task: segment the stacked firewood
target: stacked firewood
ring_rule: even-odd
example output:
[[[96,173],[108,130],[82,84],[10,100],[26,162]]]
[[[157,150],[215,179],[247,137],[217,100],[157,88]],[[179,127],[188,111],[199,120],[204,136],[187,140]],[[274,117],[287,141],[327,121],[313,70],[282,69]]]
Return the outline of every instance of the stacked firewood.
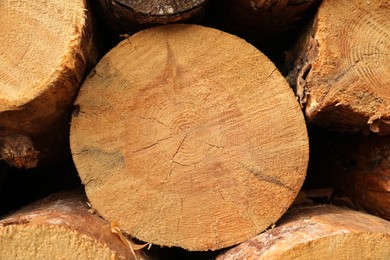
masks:
[[[292,258],[317,259],[386,259],[390,257],[390,18],[390,3],[386,1],[276,0],[263,1],[245,0],[140,1],[112,0],[59,2],[55,0],[34,1],[10,0],[0,4],[2,28],[0,51],[0,259],[288,259]]]

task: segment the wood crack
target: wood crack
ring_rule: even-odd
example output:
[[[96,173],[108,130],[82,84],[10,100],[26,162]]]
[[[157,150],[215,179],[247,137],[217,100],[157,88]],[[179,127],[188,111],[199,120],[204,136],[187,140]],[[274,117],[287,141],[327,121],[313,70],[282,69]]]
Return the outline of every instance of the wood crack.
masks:
[[[165,138],[159,139],[154,143],[151,144],[144,147],[142,147],[132,152],[135,153],[140,152],[140,151],[148,149],[160,143],[160,142],[173,138],[170,136]]]
[[[139,118],[146,120],[151,120],[156,122],[166,127],[167,127],[166,124],[164,124],[161,120],[160,122],[157,118],[149,117],[145,117],[139,116]]]

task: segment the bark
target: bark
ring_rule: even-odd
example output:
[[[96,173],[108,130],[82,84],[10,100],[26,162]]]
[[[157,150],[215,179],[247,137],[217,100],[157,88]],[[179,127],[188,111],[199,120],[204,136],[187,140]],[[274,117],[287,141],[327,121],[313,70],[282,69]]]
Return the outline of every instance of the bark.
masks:
[[[315,18],[299,41],[295,50],[291,52],[289,57],[295,59],[295,63],[288,77],[295,87],[308,120],[316,124],[343,131],[354,132],[362,131],[366,133],[370,131],[385,135],[390,134],[390,83],[388,75],[390,61],[389,44],[390,20],[388,15],[390,4],[385,1],[342,1],[338,2],[325,0],[321,5]]]
[[[199,20],[203,15],[209,0],[197,0],[183,1],[161,0],[145,1],[123,0],[99,0],[96,6],[99,15],[109,28],[120,33],[126,33],[130,34],[148,27],[170,23],[179,22],[194,22]]]
[[[30,205],[0,220],[0,242],[2,246],[0,253],[0,259],[111,259],[134,259],[135,257],[129,248],[117,235],[113,233],[110,224],[97,215],[90,212],[86,199],[83,195],[74,193],[64,193],[51,196],[43,200]]]
[[[386,259],[389,253],[388,249],[390,244],[390,223],[377,217],[348,209],[335,206],[309,206],[291,209],[280,221],[275,227],[239,245],[228,250],[217,257],[216,260],[241,259],[346,259]]]
[[[38,165],[53,165],[63,161],[69,153],[68,140],[70,113],[75,95],[88,67],[96,62],[97,54],[94,46],[93,23],[88,5],[82,0],[74,1],[70,4],[65,5],[61,2],[56,0],[37,2],[28,1],[10,1],[0,4],[0,12],[3,14],[0,19],[2,30],[0,37],[1,46],[0,77],[0,158],[12,165],[19,168],[32,168]]]
[[[73,158],[92,205],[106,219],[116,221],[121,228],[132,236],[147,242],[164,246],[176,246],[191,250],[214,250],[241,242],[276,222],[292,203],[304,180],[308,158],[308,143],[305,123],[298,103],[284,78],[263,54],[243,40],[231,35],[214,29],[193,25],[168,25],[143,31],[123,41],[100,61],[93,74],[84,82],[76,102],[80,112],[72,118],[70,139]]]

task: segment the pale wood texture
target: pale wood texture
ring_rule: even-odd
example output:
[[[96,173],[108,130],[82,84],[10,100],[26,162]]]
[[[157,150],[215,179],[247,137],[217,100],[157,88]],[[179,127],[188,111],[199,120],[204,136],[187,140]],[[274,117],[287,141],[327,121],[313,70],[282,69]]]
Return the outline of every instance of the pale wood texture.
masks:
[[[84,0],[72,1],[66,4],[57,0],[35,1],[17,0],[10,0],[0,2],[0,21],[1,27],[0,44],[0,157],[16,167],[25,168],[32,168],[39,164],[55,163],[63,159],[69,150],[67,137],[69,129],[70,112],[74,98],[87,67],[96,62],[97,54],[93,44],[93,40],[91,12]],[[27,147],[24,152],[20,147]]]
[[[370,131],[382,134],[390,134],[390,79],[389,75],[390,65],[390,5],[389,1],[346,1],[348,0],[338,1],[324,0],[311,27],[306,31],[306,35],[302,41],[298,43],[298,50],[295,67],[290,76],[302,103],[305,107],[306,117],[312,122],[345,131]]]
[[[98,216],[89,212],[85,197],[80,194],[68,193],[54,195],[31,205],[0,220],[0,242],[1,246],[0,255],[0,259],[102,259],[135,259],[130,250],[121,240],[117,235],[112,232],[110,224]]]
[[[202,17],[208,3],[208,0],[156,0],[149,1],[135,0],[98,0],[96,7],[99,15],[108,27],[120,33],[133,33],[140,30],[154,25],[158,25],[176,22],[193,22],[198,20]]]
[[[310,206],[291,209],[274,228],[270,229],[256,237],[249,240],[233,248],[226,251],[216,258],[218,260],[261,259],[376,259],[388,259],[389,255],[390,241],[390,222],[384,220],[377,217],[348,209],[334,206]]]
[[[217,0],[214,4],[215,14],[226,29],[227,30],[246,38],[257,43],[261,46],[270,44],[274,44],[275,39],[298,26],[304,21],[314,15],[315,8],[320,4],[319,0],[258,0]]]
[[[239,243],[272,225],[288,208],[297,194],[305,177],[308,158],[308,139],[303,115],[292,91],[283,77],[269,60],[255,48],[237,37],[214,29],[193,25],[167,25],[143,31],[123,41],[103,58],[83,85],[76,101],[80,112],[72,118],[70,139],[73,158],[92,205],[106,219],[117,222],[121,228],[136,238],[159,245],[182,247],[191,250],[217,249]]]

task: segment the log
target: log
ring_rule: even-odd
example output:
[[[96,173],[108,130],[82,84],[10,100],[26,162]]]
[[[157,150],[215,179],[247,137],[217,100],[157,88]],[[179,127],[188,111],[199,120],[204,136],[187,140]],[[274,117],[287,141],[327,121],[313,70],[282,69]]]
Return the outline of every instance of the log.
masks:
[[[255,43],[262,47],[270,45],[275,45],[275,41],[281,38],[281,36],[292,31],[295,31],[297,27],[301,27],[302,23],[313,16],[321,0],[271,0],[267,1],[251,0],[216,0],[213,7],[215,11],[213,12],[223,29],[238,35]]]
[[[390,8],[389,2],[383,1],[342,1],[338,2],[325,0],[321,5],[315,18],[303,35],[297,46],[288,57],[295,57],[295,64],[288,77],[294,86],[305,111],[308,121],[317,124],[342,131],[355,132],[361,131],[366,133],[370,131],[385,135],[390,134],[390,84],[388,73],[390,66],[390,36],[390,19],[388,15]],[[290,58],[287,64],[292,64]]]
[[[99,16],[106,26],[118,33],[124,33],[131,34],[145,28],[164,24],[182,22],[198,22],[202,17],[209,1],[207,0],[192,0],[188,1],[180,0],[179,1],[167,0],[139,1],[121,0],[98,0],[96,4],[96,9]]]
[[[119,227],[132,236],[141,240],[163,246],[176,246],[191,250],[214,250],[239,243],[260,232],[277,221],[292,203],[304,180],[308,161],[308,139],[303,115],[291,89],[273,64],[259,51],[241,39],[218,30],[196,25],[167,25],[142,31],[123,41],[103,58],[83,84],[75,103],[79,112],[72,117],[70,139],[73,158],[91,204],[104,218],[118,223]]]
[[[47,0],[38,2],[22,0],[11,0],[0,3],[0,22],[2,30],[0,37],[0,99],[0,158],[12,165],[19,168],[33,168],[38,164],[44,166],[52,165],[64,161],[69,152],[68,136],[69,130],[70,113],[75,96],[81,81],[88,67],[96,62],[97,54],[94,46],[93,23],[88,5],[82,0],[73,1],[65,5],[61,1]]]
[[[110,224],[97,215],[89,212],[85,196],[77,193],[63,193],[53,195],[45,199],[30,205],[0,220],[0,243],[2,246],[0,252],[0,259],[136,259],[129,248],[116,234],[112,232]]]
[[[275,228],[269,230],[245,242],[222,253],[216,258],[217,260],[260,259],[387,259],[389,255],[390,237],[390,223],[377,217],[337,206],[321,205],[319,206],[310,206],[291,209],[280,221]]]
[[[334,188],[336,199],[333,203],[340,203],[338,197],[346,197],[352,202],[351,206],[379,216],[390,221],[390,136],[367,136],[360,134],[351,135],[324,131],[317,131],[316,135],[311,140],[311,161],[308,172],[309,179],[317,178],[316,183],[321,183]],[[325,143],[319,140],[327,140]],[[318,176],[313,178],[312,175]]]

